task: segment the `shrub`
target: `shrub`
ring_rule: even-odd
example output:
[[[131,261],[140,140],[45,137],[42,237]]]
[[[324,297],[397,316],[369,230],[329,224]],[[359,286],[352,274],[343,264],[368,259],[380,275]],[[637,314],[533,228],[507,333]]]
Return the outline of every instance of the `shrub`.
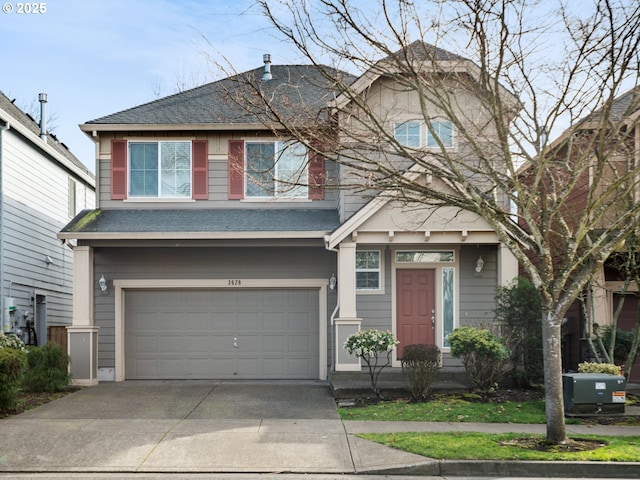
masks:
[[[68,371],[69,357],[58,344],[48,344],[47,345],[36,347],[30,347],[27,356],[27,370],[24,376],[22,387],[27,391],[38,392],[53,392],[64,388],[69,385],[70,379],[70,375]]]
[[[17,397],[26,365],[26,354],[22,349],[8,348],[0,348],[0,410],[11,410],[16,408],[17,404]]]
[[[377,386],[378,378],[382,370],[391,364],[391,353],[394,347],[399,343],[391,332],[372,329],[373,330],[362,330],[357,333],[350,335],[345,342],[344,346],[350,354],[354,354],[365,362],[368,368],[373,391],[378,399],[382,399],[380,391]],[[381,363],[381,354],[384,354],[385,363]]]
[[[437,345],[421,344],[405,345],[402,361],[402,368],[406,377],[412,401],[417,401],[428,397],[433,383],[437,377],[440,366],[440,350]]]
[[[492,334],[488,330],[470,327],[458,327],[449,336],[449,342],[451,346],[451,354],[457,358],[461,358],[466,372],[476,388],[482,390],[487,390],[495,385],[507,370],[511,351],[503,344],[499,338]]]
[[[613,364],[606,363],[584,362],[578,364],[578,373],[594,373],[616,375],[621,376],[621,367]]]
[[[5,334],[0,331],[0,348],[10,348],[25,351],[25,344],[20,338],[13,334]]]
[[[544,381],[544,373],[541,319],[542,315],[540,297],[534,285],[527,279],[519,276],[512,284],[506,287],[498,287],[496,295],[496,306],[495,313],[497,322],[501,325],[501,333],[506,339],[506,345],[512,351],[510,362],[513,369],[512,375],[518,384],[525,386],[540,384]]]

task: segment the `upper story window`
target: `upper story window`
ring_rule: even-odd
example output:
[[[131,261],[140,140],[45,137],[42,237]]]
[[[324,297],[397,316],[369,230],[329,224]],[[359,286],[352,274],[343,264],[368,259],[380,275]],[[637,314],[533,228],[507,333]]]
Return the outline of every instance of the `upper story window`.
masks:
[[[427,128],[427,148],[439,148],[438,138],[441,141],[444,147],[449,148],[453,147],[454,143],[454,131],[452,122],[447,120],[435,120],[431,122],[431,129]]]
[[[68,182],[68,215],[72,218],[76,216],[77,212],[77,186],[76,181],[69,177]]]
[[[355,270],[356,276],[356,290],[381,290],[381,252],[376,250],[362,250],[356,252],[356,266]]]
[[[420,148],[423,146],[427,148],[439,148],[438,138],[440,139],[445,148],[452,148],[454,145],[454,129],[451,121],[438,119],[431,121],[431,128],[428,128],[424,122],[416,120],[399,123],[394,123],[394,137],[401,145],[412,148]],[[426,131],[426,135],[423,135],[422,131]],[[424,145],[422,138],[426,138]]]
[[[394,126],[394,134],[395,138],[401,145],[412,148],[420,148],[421,144],[421,122],[417,121],[407,121],[409,122],[397,123]]]
[[[296,142],[245,142],[245,161],[246,165],[245,192],[246,197],[277,197],[306,198],[308,194],[307,152],[305,146]]]
[[[111,143],[111,200],[140,199],[162,199],[168,201],[185,199],[208,200],[208,140],[142,141],[129,141],[115,138]]]
[[[159,142],[130,142],[129,147],[129,197],[191,198],[191,141],[161,141]]]
[[[304,144],[297,142],[241,140],[234,139],[228,141],[228,199],[239,200],[247,199],[271,201],[275,199],[280,200],[297,200],[301,199],[324,200],[325,167],[324,156],[320,153],[321,149],[307,149]]]

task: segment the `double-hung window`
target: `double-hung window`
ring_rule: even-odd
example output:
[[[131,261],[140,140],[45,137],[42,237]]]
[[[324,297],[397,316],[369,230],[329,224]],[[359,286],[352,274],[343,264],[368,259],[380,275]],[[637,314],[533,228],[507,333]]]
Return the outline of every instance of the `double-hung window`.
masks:
[[[166,198],[192,198],[192,176],[191,141],[158,141],[156,142],[129,142],[129,197]]]
[[[440,140],[445,148],[451,148],[454,144],[454,131],[452,122],[447,120],[433,120],[431,123],[431,128],[427,128],[427,148],[436,148],[440,147],[438,140]]]
[[[400,145],[411,148],[420,148],[421,144],[421,122],[417,121],[408,121],[401,123],[396,123],[394,126],[394,134],[395,138]]]
[[[372,250],[356,251],[356,290],[381,290],[381,256],[380,251]]]
[[[269,197],[306,198],[308,194],[307,150],[303,144],[296,142],[254,142],[246,141],[245,146],[245,160],[246,164],[245,193],[246,197]]]

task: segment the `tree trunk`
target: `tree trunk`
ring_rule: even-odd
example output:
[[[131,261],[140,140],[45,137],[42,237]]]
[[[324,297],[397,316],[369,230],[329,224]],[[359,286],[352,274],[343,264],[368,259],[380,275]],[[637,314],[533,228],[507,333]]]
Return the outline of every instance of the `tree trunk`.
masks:
[[[544,364],[545,401],[547,424],[547,441],[554,444],[561,444],[567,442],[564,413],[563,389],[562,384],[561,331],[561,322],[547,309],[543,309],[542,325]]]

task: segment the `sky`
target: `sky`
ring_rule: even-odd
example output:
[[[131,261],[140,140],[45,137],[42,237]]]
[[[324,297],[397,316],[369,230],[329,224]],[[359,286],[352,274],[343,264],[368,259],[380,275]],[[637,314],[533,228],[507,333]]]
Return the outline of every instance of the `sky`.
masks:
[[[95,149],[93,141],[78,128],[79,124],[174,93],[178,90],[192,87],[228,76],[214,65],[229,60],[238,72],[261,67],[263,54],[270,53],[274,64],[302,63],[303,59],[290,47],[276,37],[273,30],[251,0],[46,0],[44,13],[18,13],[20,3],[3,1],[0,16],[0,90],[18,106],[39,120],[38,93],[48,94],[47,113],[50,129],[91,171],[95,172]]]

